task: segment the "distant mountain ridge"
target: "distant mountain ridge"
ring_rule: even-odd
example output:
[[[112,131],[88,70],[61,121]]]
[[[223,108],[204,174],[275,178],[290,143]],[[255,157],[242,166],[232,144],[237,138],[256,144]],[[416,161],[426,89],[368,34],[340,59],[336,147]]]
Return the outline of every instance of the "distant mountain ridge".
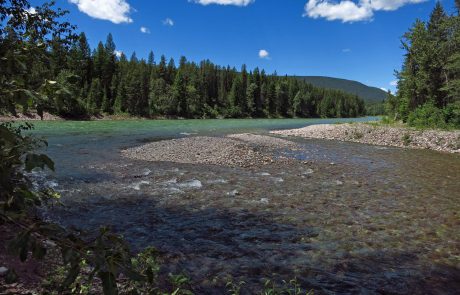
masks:
[[[380,102],[387,98],[387,93],[381,89],[376,87],[368,86],[362,83],[356,81],[344,79],[330,77],[320,76],[296,76],[296,77],[313,85],[319,87],[324,88],[341,90],[348,93],[354,94],[358,96],[367,102]]]

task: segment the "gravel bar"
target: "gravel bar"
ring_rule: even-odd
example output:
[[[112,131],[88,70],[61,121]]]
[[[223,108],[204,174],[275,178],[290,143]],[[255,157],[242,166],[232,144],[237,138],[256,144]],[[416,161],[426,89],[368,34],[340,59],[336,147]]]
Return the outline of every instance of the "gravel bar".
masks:
[[[313,125],[298,129],[271,131],[272,134],[287,136],[345,141],[355,142],[375,145],[427,149],[451,153],[460,153],[460,131],[424,130],[419,130],[403,127],[384,126],[359,123],[353,124],[329,124]]]
[[[246,167],[259,166],[272,163],[276,160],[269,153],[265,153],[265,150],[280,148],[293,145],[294,143],[290,141],[269,136],[256,135],[250,134],[238,134],[236,135],[230,135],[226,138],[218,137],[208,137],[200,136],[154,142],[122,151],[123,156],[134,159],[152,161],[159,161],[194,164],[208,164],[235,167]],[[260,147],[264,147],[264,153],[261,151]]]

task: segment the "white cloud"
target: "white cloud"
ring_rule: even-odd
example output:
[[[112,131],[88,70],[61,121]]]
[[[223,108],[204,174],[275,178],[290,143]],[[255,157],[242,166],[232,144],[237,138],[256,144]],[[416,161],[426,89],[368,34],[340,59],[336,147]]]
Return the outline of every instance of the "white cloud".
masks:
[[[150,34],[150,29],[146,27],[142,26],[141,28],[140,26],[140,31],[145,34]]]
[[[369,0],[369,4],[373,10],[377,10],[392,11],[398,9],[403,6],[407,4],[414,4],[421,3],[426,1],[428,0]]]
[[[388,89],[387,88],[381,87],[380,89],[386,92],[388,92]]]
[[[269,52],[267,50],[263,49],[262,48],[259,52],[259,57],[263,59],[269,59],[270,57]]]
[[[390,86],[397,86],[398,85],[398,81],[397,80],[393,80],[395,81],[391,81],[390,84],[389,82]]]
[[[174,21],[170,18],[165,18],[167,19],[163,20],[163,25],[168,26],[174,26]]]
[[[223,5],[229,5],[242,6],[246,6],[255,2],[255,0],[189,0],[189,2],[193,2],[204,5],[214,4]]]
[[[79,10],[93,18],[110,21],[116,24],[125,23],[130,23],[133,21],[129,14],[132,9],[129,3],[125,0],[69,0],[69,2],[77,5]]]
[[[338,2],[331,0],[310,0],[306,3],[304,15],[313,18],[324,18],[331,21],[335,20],[339,20],[343,22],[352,22],[372,20],[375,11],[393,11],[407,4],[414,4],[428,1],[426,0],[360,0],[356,2],[351,0],[342,0]]]
[[[119,50],[115,50],[114,52],[117,57],[120,58],[123,53],[123,51]]]
[[[28,12],[30,14],[36,14],[37,12],[35,8],[34,7],[31,7],[25,11]]]
[[[305,7],[305,11],[304,16],[308,16],[315,19],[320,18],[325,18],[331,21],[336,20],[340,20],[343,22],[353,22],[367,20],[371,19],[373,15],[373,11],[370,7],[366,6],[359,5],[354,2],[347,0],[342,1],[338,3],[332,2],[327,1],[329,0],[309,0]]]
[[[341,50],[343,51],[341,52],[346,53],[350,53],[352,50],[349,48],[345,48]]]

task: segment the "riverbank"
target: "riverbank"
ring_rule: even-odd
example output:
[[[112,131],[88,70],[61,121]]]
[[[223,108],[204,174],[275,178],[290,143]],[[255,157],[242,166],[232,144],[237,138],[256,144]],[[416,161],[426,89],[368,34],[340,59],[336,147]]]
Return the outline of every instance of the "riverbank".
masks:
[[[112,121],[123,120],[138,120],[143,119],[147,120],[149,118],[138,117],[127,115],[94,115],[86,117],[76,118],[68,118],[51,114],[47,112],[44,112],[42,117],[35,112],[25,114],[21,113],[17,113],[16,115],[9,114],[5,115],[5,114],[0,115],[0,122],[5,122],[28,121],[103,121],[114,120]],[[151,118],[154,119],[166,119],[164,118]]]
[[[267,135],[268,130],[291,129],[320,122],[287,120],[274,122],[251,120],[145,121],[136,122],[59,122],[52,125],[48,154],[59,163],[59,178],[47,178],[61,195],[62,206],[54,206],[45,212],[47,219],[63,226],[96,233],[102,225],[110,225],[113,231],[124,236],[136,253],[148,246],[155,247],[161,255],[160,282],[168,282],[169,273],[187,275],[194,294],[228,294],[228,283],[246,282],[241,293],[260,294],[266,279],[279,282],[297,278],[297,283],[306,290],[328,293],[385,293],[438,294],[455,294],[459,283],[458,203],[460,157],[451,154],[429,152],[421,150],[383,149],[372,146],[335,141],[294,139]],[[238,162],[219,160],[225,154]]]
[[[452,294],[458,281],[457,226],[455,213],[458,209],[458,156],[420,151],[410,153],[397,149],[381,149],[362,145],[320,140],[293,140],[256,133],[234,133],[226,136],[216,137],[201,136],[162,140],[123,150],[123,170],[114,162],[103,167],[104,172],[113,170],[118,177],[110,178],[104,186],[95,183],[77,194],[68,196],[68,200],[79,200],[79,194],[82,207],[72,206],[72,214],[62,213],[68,225],[77,225],[89,219],[87,227],[94,228],[100,223],[116,224],[119,231],[139,246],[152,244],[165,254],[168,267],[165,273],[181,271],[180,267],[187,269],[198,294],[226,294],[224,287],[230,280],[234,282],[245,281],[245,289],[256,290],[263,279],[285,280],[297,276],[302,287],[334,293],[358,293],[363,290],[373,293],[383,290],[387,293],[398,293],[402,286],[410,294]],[[109,196],[116,191],[116,196],[103,201],[91,201],[91,196]]]
[[[309,138],[346,141],[383,146],[389,146],[432,150],[451,153],[460,153],[460,130],[453,131],[433,130],[421,130],[400,126],[390,126],[361,123],[356,123],[348,124],[331,124],[313,125],[297,129],[271,131],[272,134],[287,136],[293,136]]]
[[[139,160],[173,162],[187,164],[208,164],[244,168],[256,166],[261,166],[272,163],[280,158],[275,159],[266,151],[286,147],[294,147],[295,143],[287,140],[268,136],[250,134],[246,133],[229,135],[225,138],[219,137],[208,137],[204,136],[167,140],[153,142],[138,147],[127,149],[122,151],[122,155],[128,158]]]
[[[37,113],[33,112],[33,113],[24,114],[22,113],[18,113],[15,115],[10,114],[6,115],[4,114],[0,114],[0,122],[29,121],[53,121],[64,120],[63,118],[55,115],[53,115],[47,112],[44,112],[42,117],[37,114]]]

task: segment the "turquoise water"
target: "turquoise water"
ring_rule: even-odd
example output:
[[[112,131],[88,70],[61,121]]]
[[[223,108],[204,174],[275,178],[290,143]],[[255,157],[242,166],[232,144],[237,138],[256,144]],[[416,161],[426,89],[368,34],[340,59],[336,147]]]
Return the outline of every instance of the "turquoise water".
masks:
[[[80,169],[83,163],[102,162],[108,162],[118,157],[119,150],[152,141],[164,139],[177,138],[193,135],[210,135],[219,136],[232,133],[253,132],[264,133],[270,130],[298,128],[314,124],[319,124],[374,121],[379,117],[362,117],[364,118],[330,119],[252,119],[200,120],[125,120],[77,121],[40,121],[34,122],[35,129],[33,133],[48,140],[49,146],[46,152],[55,160],[58,177],[69,176],[79,176],[86,175],[89,171]]]
[[[232,119],[218,120],[214,119],[204,120],[124,120],[78,121],[40,121],[34,122],[37,134],[43,135],[51,137],[64,135],[91,135],[95,134],[104,135],[112,134],[121,135],[136,135],[163,134],[168,134],[180,132],[196,132],[219,133],[232,132],[236,130],[262,130],[285,129],[297,128],[315,124],[326,124],[337,123],[374,121],[380,119],[377,117],[364,117],[360,118],[332,119]]]
[[[460,226],[458,214],[460,207],[460,156],[424,150],[413,150],[334,141],[292,138],[299,146],[295,150],[280,149],[279,154],[299,161],[248,169],[199,164],[182,164],[171,162],[152,162],[122,158],[119,150],[157,140],[198,135],[222,136],[229,133],[249,132],[266,134],[268,130],[303,127],[312,124],[375,120],[376,118],[313,120],[299,119],[261,120],[96,121],[92,122],[37,122],[35,134],[45,136],[49,142],[48,154],[56,161],[58,173],[44,177],[47,184],[61,193],[63,205],[44,212],[44,216],[62,225],[92,232],[104,224],[123,235],[136,251],[152,245],[162,253],[167,262],[162,270],[164,274],[185,272],[193,281],[196,294],[224,294],[227,280],[245,281],[248,295],[266,279],[289,280],[296,277],[305,289],[314,289],[316,294],[455,294],[460,287]]]

